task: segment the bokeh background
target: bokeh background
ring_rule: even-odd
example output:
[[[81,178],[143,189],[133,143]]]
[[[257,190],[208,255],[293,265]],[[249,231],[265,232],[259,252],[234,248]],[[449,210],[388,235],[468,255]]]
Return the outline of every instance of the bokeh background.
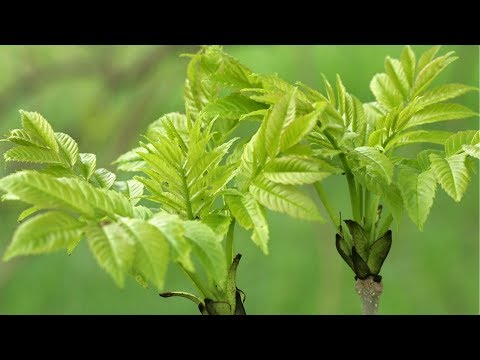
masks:
[[[98,164],[114,170],[110,164],[117,156],[136,144],[149,123],[167,112],[183,110],[183,83],[188,59],[178,57],[181,53],[197,51],[195,46],[0,46],[0,134],[19,126],[18,109],[38,111],[50,121],[56,130],[69,133],[78,141],[81,151],[97,153]],[[385,287],[380,306],[381,314],[479,314],[479,176],[473,178],[461,204],[455,203],[440,189],[423,232],[419,232],[405,215],[400,229],[395,228],[392,249],[382,271]],[[354,291],[353,274],[336,253],[334,242],[334,228],[330,225],[298,221],[279,214],[268,213],[271,230],[270,256],[263,256],[251,242],[247,233],[237,228],[236,248],[244,255],[239,268],[238,285],[247,295],[245,306],[248,314],[359,314],[361,305]],[[89,253],[86,242],[82,242],[70,257],[65,253],[15,259],[7,263],[0,261],[0,314],[197,314],[198,310],[186,299],[161,299],[153,289],[144,290],[131,278],[124,289],[118,289]],[[226,50],[256,72],[275,73],[290,81],[298,80],[323,91],[320,73],[333,80],[336,73],[340,73],[348,90],[364,101],[374,100],[368,85],[373,74],[382,71],[385,55],[399,57],[400,46],[225,46]],[[479,87],[479,46],[444,46],[442,52],[454,50],[460,57],[436,82],[459,82]],[[12,202],[0,203],[0,251],[1,255],[15,230],[17,214],[26,207]],[[345,179],[338,177],[325,180],[337,207],[347,216],[349,209]],[[194,290],[175,266],[170,266],[166,290]],[[478,129],[478,118],[436,125],[443,130]],[[460,102],[478,111],[478,92],[461,97]],[[16,169],[12,164],[5,165],[1,157],[0,176]],[[414,46],[417,55],[428,47]],[[5,152],[7,145],[0,142],[0,152]],[[412,154],[421,148],[411,147]]]

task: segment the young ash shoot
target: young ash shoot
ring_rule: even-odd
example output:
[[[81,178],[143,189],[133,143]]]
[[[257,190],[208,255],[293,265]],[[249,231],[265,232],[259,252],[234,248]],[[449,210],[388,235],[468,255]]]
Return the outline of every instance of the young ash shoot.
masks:
[[[212,112],[235,114],[239,120],[262,120],[256,136],[246,145],[244,153],[254,166],[242,166],[255,176],[244,183],[256,200],[268,208],[285,212],[293,216],[312,214],[312,220],[320,218],[314,205],[296,193],[299,185],[312,184],[337,231],[335,245],[341,257],[353,271],[365,313],[376,313],[382,288],[380,271],[392,244],[392,221],[399,225],[404,211],[421,231],[431,209],[438,184],[456,203],[462,199],[480,153],[479,130],[468,130],[455,133],[450,131],[426,129],[423,125],[476,117],[477,113],[452,101],[457,97],[479,89],[461,84],[444,84],[433,87],[432,83],[447,66],[458,58],[451,52],[437,57],[439,47],[430,48],[418,58],[408,45],[397,59],[386,57],[385,72],[375,75],[369,85],[376,101],[364,103],[348,92],[338,74],[333,85],[324,77],[325,92],[320,92],[300,83],[290,84],[276,75],[255,74],[242,65],[238,70],[230,67],[235,61],[216,47],[204,48],[203,55],[209,65],[210,77],[231,93],[206,107]],[[342,221],[342,215],[347,213],[346,208],[334,209],[321,181],[332,174],[345,177],[350,199],[351,218]],[[397,149],[422,142],[426,147],[412,159],[398,155]],[[261,195],[260,191],[280,194],[289,207]],[[251,101],[263,104],[266,110],[244,109],[243,104]]]

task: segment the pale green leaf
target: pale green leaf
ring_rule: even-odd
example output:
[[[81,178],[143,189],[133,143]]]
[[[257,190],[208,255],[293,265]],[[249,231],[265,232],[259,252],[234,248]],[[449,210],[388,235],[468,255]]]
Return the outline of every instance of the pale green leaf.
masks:
[[[413,96],[417,96],[421,94],[440,73],[451,63],[457,59],[457,57],[453,56],[454,52],[450,52],[445,55],[437,58],[430,62],[422,68],[419,62],[419,71],[414,83],[412,90]]]
[[[165,135],[167,134],[166,124],[171,124],[174,128],[180,137],[185,141],[188,139],[189,127],[187,118],[185,114],[180,113],[176,112],[172,112],[164,115],[149,125],[146,133],[146,137],[156,139],[156,135],[160,134]],[[136,148],[131,151],[142,151],[142,148]],[[128,158],[124,158],[125,160],[129,160]]]
[[[138,172],[142,170],[146,167],[146,162],[142,160],[137,161],[125,162],[124,162],[118,165],[117,168],[118,171],[131,172]]]
[[[385,128],[381,128],[370,133],[368,140],[368,145],[369,147],[382,146],[383,143],[386,138],[386,136],[387,132]],[[387,147],[388,149],[388,144]]]
[[[262,109],[254,111],[244,114],[239,117],[239,121],[248,120],[252,120],[261,121],[265,116],[267,112],[267,109]]]
[[[57,153],[50,149],[30,146],[18,145],[4,153],[4,158],[7,163],[12,161],[32,163],[51,164],[62,164],[63,162],[61,158]]]
[[[130,179],[132,180],[127,180],[126,183],[127,196],[132,204],[133,205],[137,204],[140,201],[144,191],[144,185],[140,182],[134,179]]]
[[[135,272],[140,274],[146,279],[155,285],[158,290],[163,290],[164,282],[169,260],[169,246],[167,241],[163,234],[153,225],[147,222],[136,219],[121,218],[121,226],[135,242],[135,255],[133,263],[133,268]]]
[[[192,249],[190,243],[184,238],[185,230],[180,218],[176,215],[164,213],[157,213],[147,221],[161,231],[172,248],[174,260],[180,263],[187,271],[194,271],[194,266],[190,257],[191,251]]]
[[[376,126],[379,119],[385,115],[385,110],[382,105],[381,105],[377,102],[371,102],[369,103],[365,103],[363,104],[363,108],[367,124],[371,127],[373,128],[377,128]]]
[[[346,119],[350,129],[359,136],[355,140],[355,144],[358,146],[364,145],[366,132],[366,125],[367,125],[365,112],[364,111],[363,106],[359,99],[349,94],[346,98]]]
[[[257,201],[264,206],[274,211],[285,213],[296,218],[308,220],[323,220],[314,202],[307,196],[291,185],[276,184],[264,178],[255,178],[255,181],[250,185],[249,190],[250,192]]]
[[[330,149],[320,148],[322,149],[317,149],[313,150],[313,155],[321,157],[325,159],[327,158],[331,159],[344,152],[341,150]]]
[[[392,109],[402,103],[402,97],[401,93],[397,90],[394,84],[390,79],[385,73],[381,73],[374,76],[370,84],[370,88],[375,97],[377,101],[383,105],[388,109]]]
[[[99,264],[105,271],[111,275],[115,282],[119,287],[123,287],[124,283],[125,274],[129,269],[133,262],[135,254],[135,244],[118,223],[111,223],[103,226],[91,222],[86,228],[86,233],[90,249]]]
[[[74,178],[78,176],[68,168],[64,167],[64,165],[47,165],[45,168],[37,170],[41,173],[49,175],[58,178]]]
[[[433,89],[426,92],[422,95],[420,99],[420,103],[424,106],[426,106],[441,102],[458,97],[469,92],[474,91],[478,91],[478,88],[461,84],[448,84],[444,85],[441,85]]]
[[[117,214],[122,216],[129,217],[133,217],[133,209],[132,205],[124,195],[112,190],[109,190],[101,188],[96,188],[90,184],[76,178],[63,178],[57,180],[57,182],[66,185],[70,192],[73,193],[82,194],[87,202],[94,208],[112,216]]]
[[[94,185],[101,188],[110,189],[114,183],[116,179],[116,175],[113,173],[104,168],[99,168],[101,169],[96,169],[93,174],[90,178],[90,182]]]
[[[391,183],[393,175],[393,165],[389,159],[382,153],[378,149],[370,147],[359,147],[354,149],[354,155],[357,156],[360,162],[361,166],[366,166],[367,172],[369,172],[379,176],[385,180],[387,184]]]
[[[327,102],[328,100],[326,97],[319,92],[315,90],[303,83],[299,81],[298,81],[294,84],[300,87],[307,98],[307,102],[308,101],[312,103],[319,102]]]
[[[320,160],[314,161],[300,157],[292,156],[277,158],[269,162],[265,168],[263,174],[265,178],[275,183],[296,185],[305,184],[309,184],[320,181],[329,176],[333,172],[337,172],[332,166],[325,162]],[[319,165],[323,165],[323,168]]]
[[[137,147],[123,154],[115,160],[112,164],[117,164],[117,168],[119,171],[132,172],[136,172],[146,167],[146,163],[143,159],[138,153],[148,153],[148,150],[142,147]]]
[[[469,156],[474,157],[478,159],[480,159],[480,144],[478,143],[474,145],[463,145],[462,148]]]
[[[282,97],[280,101],[275,104],[270,112],[266,116],[259,131],[258,143],[260,147],[263,147],[265,152],[272,158],[276,156],[279,150],[280,138],[284,124],[289,123],[295,118],[295,99],[292,92]]]
[[[314,111],[305,115],[299,116],[290,121],[288,125],[284,127],[281,133],[280,140],[280,152],[290,148],[295,145],[300,141],[313,129],[317,122],[319,118],[325,109],[327,104],[324,102]]]
[[[264,209],[249,192],[239,196],[226,196],[225,199],[227,204],[235,219],[239,222],[241,226],[248,230],[253,228],[253,232],[251,238],[254,243],[266,254],[268,254],[268,250],[269,230]]]
[[[219,192],[223,190],[227,185],[231,179],[235,176],[237,169],[237,165],[235,164],[226,165],[218,166],[212,169],[209,174],[203,178],[207,190],[205,191],[211,196],[217,196]]]
[[[382,194],[389,209],[393,217],[397,224],[400,224],[402,218],[404,206],[400,189],[398,185],[392,182],[389,186],[385,188]]]
[[[429,156],[432,154],[436,154],[444,158],[445,154],[443,151],[430,149],[426,149],[418,153],[416,157],[417,165],[418,168],[424,171],[429,170],[431,162]]]
[[[70,255],[71,255],[77,246],[80,242],[82,240],[83,236],[79,237],[75,237],[70,240],[67,247],[67,254]]]
[[[207,215],[201,218],[202,222],[211,228],[219,237],[221,241],[227,233],[231,222],[231,218],[229,216],[216,212]]]
[[[210,48],[205,52],[205,56],[202,60],[215,65],[210,67],[209,68],[211,72],[210,76],[216,81],[228,86],[235,88],[245,88],[254,87],[257,83],[256,79],[251,77],[252,72],[245,66],[241,64],[235,59],[217,48]]]
[[[24,129],[38,138],[41,139],[44,144],[54,151],[58,153],[59,149],[58,146],[53,129],[47,121],[43,116],[36,112],[29,112],[22,110],[20,110],[22,124]]]
[[[133,207],[133,217],[136,218],[144,220],[146,220],[150,219],[153,215],[153,213],[151,209],[147,207],[140,205]]]
[[[80,153],[79,156],[79,162],[77,162],[77,165],[82,176],[88,181],[93,174],[96,168],[96,156],[95,154],[87,153]]]
[[[462,131],[452,135],[446,140],[445,145],[445,152],[447,157],[454,155],[462,150],[463,145],[474,145],[479,143],[479,139],[480,131],[470,130]]]
[[[42,210],[42,207],[36,206],[31,206],[25,210],[18,216],[17,220],[19,223],[26,219],[28,217]]]
[[[334,107],[336,107],[336,99],[335,94],[333,88],[330,83],[327,79],[325,75],[322,72],[322,76],[327,94],[330,104]]]
[[[374,193],[380,195],[384,194],[392,183],[388,184],[385,178],[381,176],[376,172],[372,171],[371,167],[367,166],[357,167],[352,168],[352,172],[356,181],[364,187],[369,191]]]
[[[408,79],[401,62],[397,59],[393,59],[387,56],[384,64],[386,73],[394,85],[397,91],[403,95],[403,99],[407,99],[409,94],[410,87]]]
[[[408,145],[414,143],[426,143],[441,144],[443,145],[452,134],[451,132],[445,131],[429,130],[431,131],[423,130],[418,130],[416,131],[406,132],[398,134],[395,138],[386,145],[385,149],[386,151],[392,148],[396,148],[401,146]]]
[[[467,188],[469,180],[468,170],[465,164],[465,153],[463,153],[444,158],[432,153],[429,157],[431,161],[431,167],[437,179],[437,180],[448,195],[457,202],[459,202],[463,196]]]
[[[416,64],[416,59],[415,54],[411,48],[411,47],[407,45],[403,50],[401,54],[400,59],[402,64],[403,70],[406,76],[410,88],[413,84],[415,76]]]
[[[448,103],[442,103],[440,104],[436,104],[430,105],[419,111],[408,121],[405,128],[431,123],[443,121],[455,120],[467,118],[478,115],[466,107],[462,105],[458,104]]]
[[[74,191],[68,186],[57,179],[47,175],[28,170],[26,171],[20,171],[0,179],[0,189],[17,196],[22,201],[45,208],[57,208],[76,211],[89,216],[94,216],[94,210],[89,204],[84,193],[80,192]]]
[[[309,157],[313,155],[313,151],[310,144],[306,143],[299,143],[282,152],[282,154],[287,156],[291,155],[305,157]]]
[[[265,108],[265,105],[250,99],[249,98],[238,93],[233,93],[227,96],[216,100],[212,103],[210,103],[204,108],[204,112],[208,115],[213,117],[218,116],[222,119],[239,119],[243,115],[258,111]]]
[[[225,260],[225,256],[223,248],[216,235],[210,227],[198,221],[189,220],[182,223],[185,229],[185,235],[190,241],[193,247],[193,251],[198,257],[204,266],[208,276],[212,278],[216,284],[222,286],[226,279],[227,273],[227,268]]]
[[[0,140],[1,141],[8,141],[12,142],[16,144],[28,146],[46,147],[45,143],[39,137],[32,133],[24,129],[12,129],[9,134],[5,140]]]
[[[60,151],[66,159],[68,164],[73,167],[77,161],[79,153],[78,145],[73,138],[68,135],[68,134],[56,132],[55,136],[59,146]]]
[[[416,72],[418,72],[422,71],[425,67],[427,65],[433,60],[435,56],[438,52],[440,50],[441,46],[434,46],[424,52],[420,57],[417,65],[418,71]]]
[[[73,217],[62,212],[53,211],[38,215],[22,223],[16,230],[12,240],[3,257],[5,261],[13,257],[20,255],[29,255],[54,252],[62,249],[66,249],[69,243],[73,240],[81,238],[83,233],[85,224],[79,221]]]
[[[420,230],[423,230],[423,225],[427,218],[434,199],[436,188],[436,181],[434,173],[430,170],[419,173],[412,169],[406,168],[402,168],[399,173],[398,182],[404,205],[411,220],[417,225]]]
[[[45,208],[60,209],[74,211],[92,217],[95,215],[94,208],[111,215],[118,214],[124,216],[133,216],[132,206],[124,196],[116,192],[108,190],[96,188],[89,184],[81,180],[74,178],[56,178],[30,170],[26,170],[12,174],[0,179],[0,188],[16,196],[25,202]]]
[[[21,199],[17,196],[13,194],[9,193],[7,193],[2,195],[1,199],[2,203],[4,201],[20,201]],[[0,190],[2,190],[1,185],[0,186]]]
[[[340,114],[345,114],[346,112],[346,101],[347,94],[346,89],[343,83],[339,74],[337,74],[336,77],[337,97],[338,105],[338,109]]]

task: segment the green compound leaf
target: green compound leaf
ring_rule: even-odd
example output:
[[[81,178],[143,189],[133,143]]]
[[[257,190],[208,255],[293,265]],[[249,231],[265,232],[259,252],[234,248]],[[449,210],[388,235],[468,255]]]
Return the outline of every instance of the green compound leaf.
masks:
[[[80,241],[86,225],[70,215],[56,211],[52,211],[38,215],[27,220],[20,225],[14,233],[12,241],[6,251],[3,258],[6,261],[16,256],[23,255],[30,255],[53,252],[67,248],[71,241]]]

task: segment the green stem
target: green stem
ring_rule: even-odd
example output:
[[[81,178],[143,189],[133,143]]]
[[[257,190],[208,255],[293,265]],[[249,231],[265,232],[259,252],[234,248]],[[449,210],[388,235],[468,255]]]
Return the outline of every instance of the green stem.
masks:
[[[349,190],[351,204],[352,212],[353,217],[356,222],[360,223],[361,221],[361,213],[360,208],[361,204],[360,203],[358,194],[357,194],[355,181],[353,175],[350,170],[345,170],[345,174],[347,179]],[[343,159],[342,162],[343,164]]]
[[[227,268],[231,268],[230,267],[233,261],[234,249],[234,234],[235,220],[233,217],[227,233],[226,242],[226,246],[225,250],[226,256],[226,260]]]
[[[372,242],[375,241],[375,224],[377,216],[378,205],[380,197],[377,195],[365,189],[365,196],[364,219],[364,227],[366,232],[367,232],[370,243],[374,243]]]
[[[370,217],[370,240],[372,244],[376,239],[375,228],[375,223],[377,218],[378,210],[378,205],[380,200],[380,196],[378,195],[373,194],[371,201],[371,205],[369,211],[370,212],[366,215]]]
[[[365,189],[365,193],[364,210],[364,226],[367,231],[369,229],[371,224],[370,214],[370,210],[372,198],[371,196],[372,194],[371,192]]]
[[[361,222],[360,198],[357,193],[356,185],[355,180],[347,161],[346,155],[340,152],[339,156],[347,179],[349,191],[352,210],[352,215],[355,221]],[[338,145],[334,137],[328,133],[328,131],[323,132],[327,138],[335,149],[339,149]]]
[[[365,194],[364,194],[366,191],[363,187],[359,185],[357,188],[357,190],[359,198],[360,217],[362,220],[364,217],[364,210]]]
[[[209,298],[214,299],[214,298],[213,294],[209,291],[208,287],[204,285],[203,281],[194,273],[189,271],[186,269],[181,265],[180,266],[183,270],[188,276],[191,280],[195,286],[202,295],[205,298]]]
[[[187,183],[187,177],[184,169],[182,169],[183,173],[182,174],[182,179],[183,191],[185,198],[185,203],[187,214],[188,219],[190,220],[194,220],[194,219],[191,202],[189,189]]]
[[[334,209],[327,196],[320,182],[316,181],[314,184],[315,189],[321,201],[328,213],[336,229],[338,229],[340,222],[339,217]]]
[[[393,220],[393,217],[391,213],[390,212],[384,220],[381,227],[380,228],[378,232],[378,233],[380,236],[384,234],[389,228]]]

